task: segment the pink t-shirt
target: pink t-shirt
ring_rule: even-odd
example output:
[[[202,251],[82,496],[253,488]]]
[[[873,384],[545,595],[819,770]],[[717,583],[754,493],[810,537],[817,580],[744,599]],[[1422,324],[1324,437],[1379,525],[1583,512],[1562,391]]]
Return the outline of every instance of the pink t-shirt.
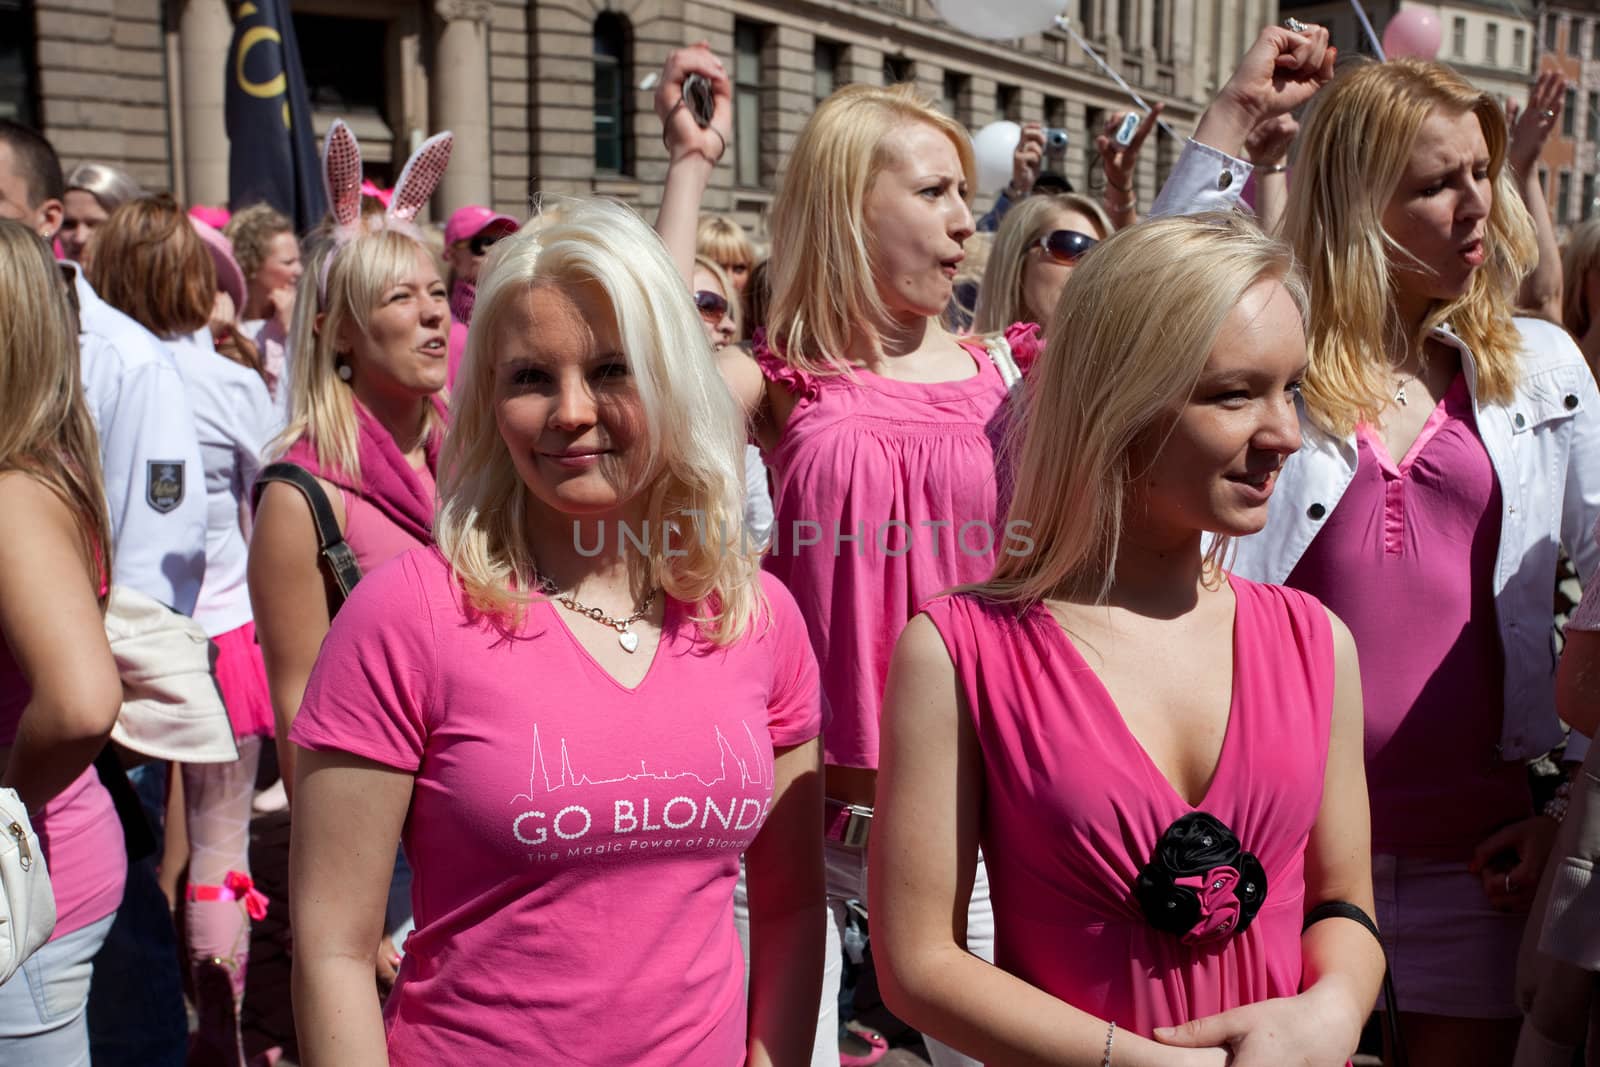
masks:
[[[938,598],[924,610],[943,638],[971,714],[983,763],[980,838],[990,883],[997,966],[1086,1012],[1141,1035],[1261,1000],[1294,995],[1300,988],[1305,849],[1322,801],[1332,713],[1333,661],[1330,620],[1321,605],[1301,592],[1231,578],[1235,599],[1233,692],[1229,718],[1215,774],[1199,807],[1192,806],[1172,787],[1127,726],[1121,711],[1059,623],[1040,605],[1023,612],[969,595]],[[1246,929],[1192,943],[1149,923],[1133,887],[1169,826],[1199,810],[1221,821],[1258,860],[1265,882],[1258,910]],[[1203,917],[1228,915],[1227,892],[1205,899]],[[1242,863],[1232,895],[1259,888]]]
[[[1374,430],[1363,426],[1357,433],[1358,469],[1349,487],[1285,583],[1320,598],[1350,627],[1360,656],[1365,724],[1365,750],[1374,852],[1455,860],[1469,859],[1477,844],[1508,822],[1534,814],[1527,776],[1520,762],[1501,760],[1497,747],[1502,733],[1504,660],[1494,603],[1494,572],[1504,506],[1495,473],[1477,430],[1465,376],[1458,375],[1398,465]]]
[[[385,1015],[392,1063],[736,1065],[746,1056],[746,1006],[742,959],[731,912],[739,857],[762,827],[772,796],[775,749],[816,738],[821,721],[816,666],[794,601],[776,580],[761,577],[771,611],[740,641],[720,649],[701,637],[685,606],[668,598],[662,640],[645,679],[629,690],[598,666],[567,627],[584,624],[545,600],[531,604],[524,625],[507,632],[467,612],[443,558],[433,548],[412,551],[364,578],[333,623],[290,735],[303,748],[349,752],[416,775],[402,843],[416,875],[411,895],[417,923]]]
[[[344,537],[355,556],[364,576],[400,554],[431,543],[420,541],[371,502],[341,487],[340,492],[345,511]],[[435,479],[427,467],[414,469],[414,474],[430,496],[435,492]]]
[[[108,792],[103,786],[94,767],[89,766],[60,793],[47,802],[42,812],[31,821],[43,849],[58,916],[52,940],[86,927],[115,912],[121,901],[128,867],[122,828]],[[31,688],[5,642],[0,639],[0,745],[13,745],[23,713],[31,699]]]

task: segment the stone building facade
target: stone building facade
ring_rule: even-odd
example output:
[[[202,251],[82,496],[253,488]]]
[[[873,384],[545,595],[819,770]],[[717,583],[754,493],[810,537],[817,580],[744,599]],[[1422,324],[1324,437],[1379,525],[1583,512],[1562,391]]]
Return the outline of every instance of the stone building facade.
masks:
[[[1600,0],[1568,0],[1561,4],[1541,8],[1538,29],[1539,69],[1558,69],[1567,77],[1568,87],[1561,123],[1541,156],[1541,176],[1558,234],[1564,237],[1571,226],[1600,214],[1600,188],[1596,188],[1600,169]]]
[[[319,134],[338,115],[357,133],[373,178],[389,181],[414,144],[438,128],[455,130],[456,151],[434,208],[438,217],[472,201],[521,214],[538,194],[600,194],[620,197],[648,210],[656,204],[667,157],[642,79],[683,43],[708,40],[736,80],[736,134],[709,193],[708,205],[760,228],[788,150],[817,101],[845,82],[913,81],[972,130],[998,118],[1037,120],[1070,131],[1068,151],[1050,164],[1080,187],[1098,188],[1091,142],[1106,112],[1129,107],[1128,97],[1057,29],[1015,42],[981,42],[941,22],[928,0],[291,0]],[[122,165],[148,187],[171,190],[190,203],[226,201],[228,145],[223,120],[223,91],[232,21],[226,0],[0,0],[0,114],[15,114],[43,128],[69,164],[93,160]],[[1075,26],[1148,102],[1165,101],[1167,122],[1180,136],[1187,133],[1261,26],[1278,19],[1277,0],[1066,0]],[[1137,180],[1140,201],[1148,205],[1180,145],[1163,133],[1147,144]]]

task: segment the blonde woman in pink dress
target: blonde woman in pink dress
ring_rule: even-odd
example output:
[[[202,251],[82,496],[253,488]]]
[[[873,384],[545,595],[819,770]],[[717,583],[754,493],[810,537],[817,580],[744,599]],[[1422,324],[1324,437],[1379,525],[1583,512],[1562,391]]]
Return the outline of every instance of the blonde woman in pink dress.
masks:
[[[1016,491],[1007,522],[1026,522],[1035,552],[1001,558],[988,581],[933,601],[909,623],[894,652],[885,703],[872,857],[872,910],[880,980],[889,1007],[912,1025],[988,1063],[1338,1067],[1354,1051],[1384,970],[1379,942],[1356,922],[1336,917],[1301,929],[1310,908],[1336,900],[1372,914],[1358,668],[1349,632],[1311,596],[1226,576],[1203,537],[1249,534],[1263,526],[1277,470],[1300,445],[1294,402],[1305,366],[1305,290],[1287,249],[1235,214],[1147,222],[1111,237],[1068,280],[1050,344],[1028,384]],[[963,951],[959,927],[981,844],[996,925],[994,965]]]

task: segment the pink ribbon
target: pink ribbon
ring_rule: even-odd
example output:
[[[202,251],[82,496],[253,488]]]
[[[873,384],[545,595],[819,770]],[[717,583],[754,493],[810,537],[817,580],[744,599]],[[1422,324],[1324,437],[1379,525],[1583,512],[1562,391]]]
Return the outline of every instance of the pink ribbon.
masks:
[[[229,871],[225,877],[223,889],[232,896],[223,896],[219,894],[219,899],[229,899],[242,900],[251,919],[258,921],[265,919],[268,912],[269,898],[254,886],[252,878],[247,874],[237,871]]]

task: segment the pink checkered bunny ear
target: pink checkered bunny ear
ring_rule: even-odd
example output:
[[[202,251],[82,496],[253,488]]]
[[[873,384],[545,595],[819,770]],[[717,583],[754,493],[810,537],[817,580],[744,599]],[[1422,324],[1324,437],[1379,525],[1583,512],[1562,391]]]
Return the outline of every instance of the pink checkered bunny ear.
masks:
[[[410,224],[432,196],[442,177],[453,147],[453,133],[444,131],[429,138],[411,156],[397,181],[387,215],[391,219]]]
[[[342,120],[335,119],[326,136],[322,159],[324,180],[331,213],[338,230],[349,232],[355,228],[360,218],[360,189],[362,178],[361,158],[358,144],[354,136]]]

